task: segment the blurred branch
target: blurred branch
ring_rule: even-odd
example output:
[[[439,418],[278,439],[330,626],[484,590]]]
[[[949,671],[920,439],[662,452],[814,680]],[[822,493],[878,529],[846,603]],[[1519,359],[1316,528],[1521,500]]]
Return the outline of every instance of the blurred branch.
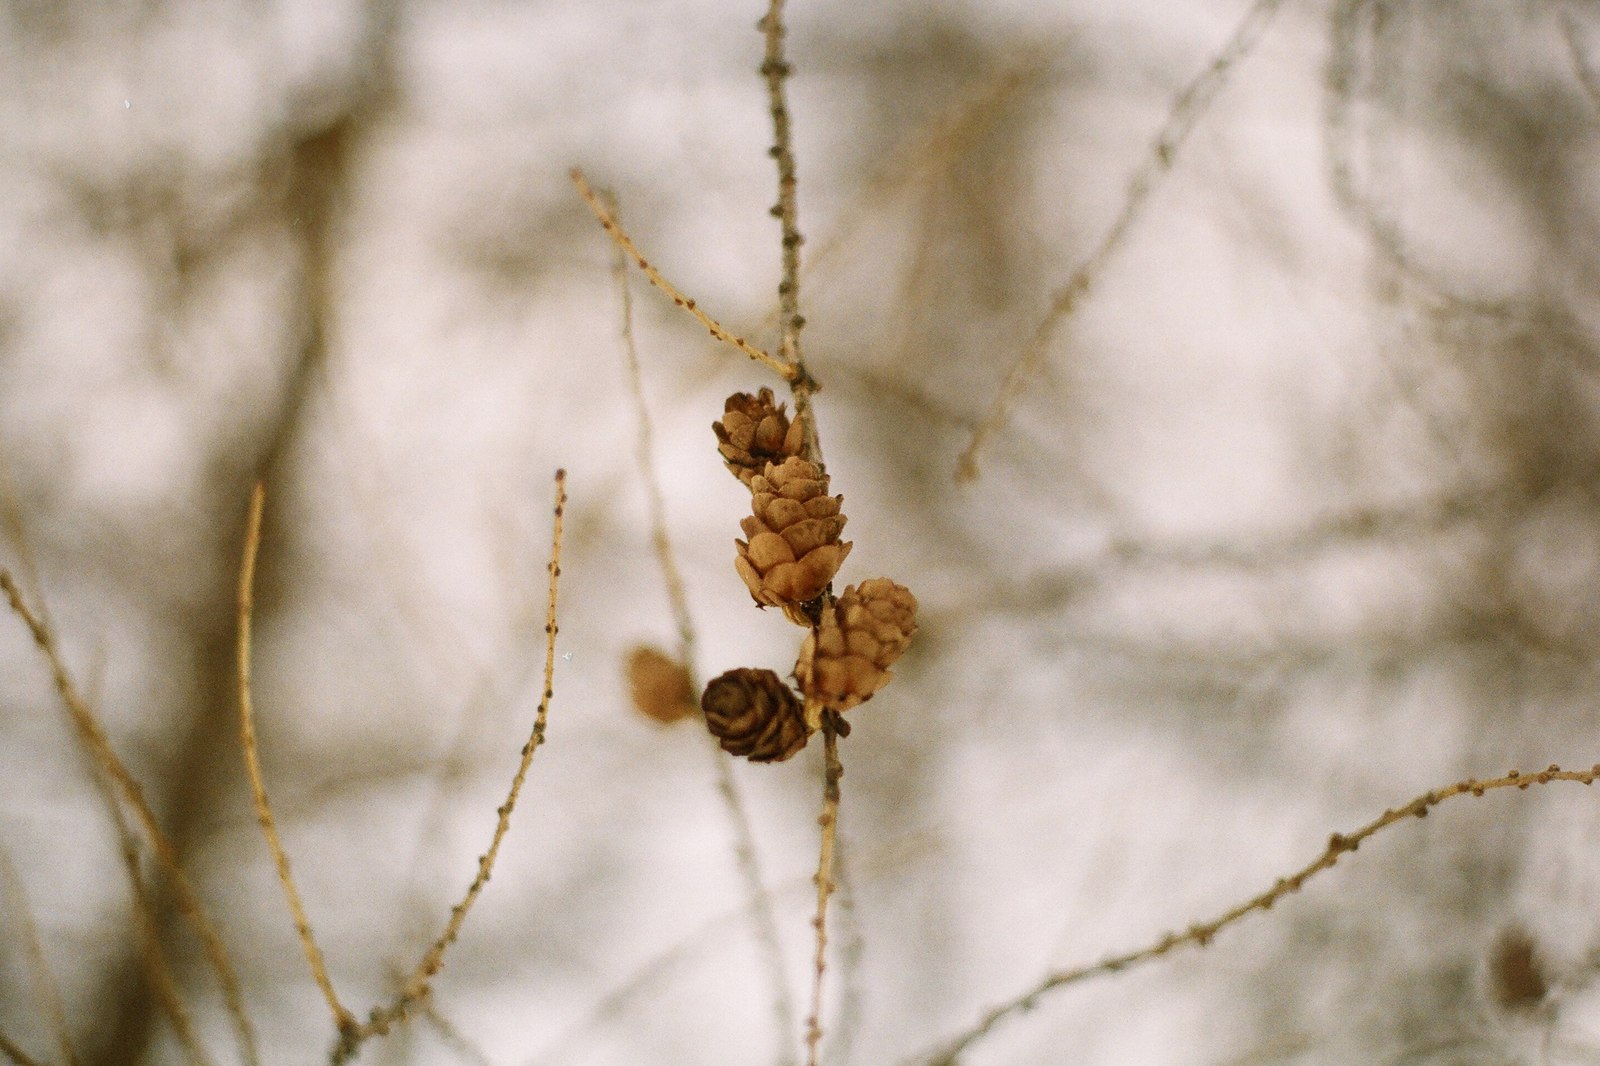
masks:
[[[1032,1009],[1049,992],[1093,978],[1121,972],[1157,959],[1183,946],[1208,947],[1219,932],[1255,912],[1269,911],[1281,898],[1299,891],[1308,880],[1335,866],[1343,855],[1355,852],[1366,839],[1406,819],[1426,817],[1431,808],[1458,796],[1469,794],[1480,797],[1489,791],[1513,788],[1522,790],[1560,780],[1590,785],[1600,776],[1600,763],[1585,771],[1563,771],[1556,765],[1527,776],[1514,769],[1501,777],[1482,780],[1469,778],[1422,794],[1399,808],[1391,808],[1349,834],[1333,833],[1319,857],[1292,873],[1275,881],[1271,887],[1208,921],[1192,925],[1182,932],[1168,932],[1149,945],[1082,966],[1052,973],[1028,991],[988,1011],[973,1027],[956,1037],[939,1050],[907,1061],[935,1066],[956,1066],[961,1055],[1009,1018]]]
[[[47,1066],[42,1060],[35,1059],[26,1053],[3,1032],[0,1032],[0,1053],[5,1055],[17,1066]]]
[[[1052,297],[1051,305],[1019,357],[1010,366],[997,393],[958,462],[957,481],[972,481],[979,475],[978,457],[990,437],[1005,425],[1017,395],[1039,369],[1058,330],[1089,291],[1110,259],[1120,248],[1155,188],[1171,169],[1186,138],[1226,84],[1233,68],[1253,50],[1284,0],[1256,0],[1212,62],[1178,94],[1145,159],[1129,180],[1121,209],[1090,254],[1081,261],[1065,283]]]
[[[24,887],[7,850],[0,846],[0,890],[18,928],[32,977],[37,1005],[46,1019],[63,1062],[77,1066],[79,1061],[73,1046],[70,1030],[56,980],[44,952]]]
[[[677,660],[687,675],[690,693],[699,692],[702,687],[696,675],[696,636],[685,587],[667,528],[664,495],[654,461],[653,425],[643,392],[640,363],[634,336],[632,308],[625,251],[617,246],[612,270],[621,305],[623,348],[638,428],[636,459],[647,490],[654,548],[678,632]],[[732,770],[732,759],[707,732],[704,739],[716,770],[718,790],[734,833],[735,858],[749,904],[753,929],[773,987],[775,1017],[781,1047],[795,1027],[795,1014],[773,902],[766,887],[749,815]],[[614,200],[607,204],[614,218],[618,217]],[[779,1061],[792,1061],[786,1052]]]
[[[221,983],[228,1012],[245,1059],[254,1066],[260,1064],[253,1031],[238,979],[226,950],[180,862],[172,841],[161,829],[139,783],[116,754],[94,714],[78,690],[62,660],[52,631],[27,605],[8,570],[0,569],[0,591],[4,592],[14,613],[24,622],[50,666],[54,682],[81,741],[98,767],[113,781],[124,802],[130,804],[155,850],[156,857],[177,897],[179,913],[194,927],[202,942],[206,956]]]
[[[1578,39],[1578,29],[1571,11],[1564,9],[1559,16],[1563,35],[1574,72],[1591,102],[1596,108],[1600,108],[1600,77],[1585,54]]]

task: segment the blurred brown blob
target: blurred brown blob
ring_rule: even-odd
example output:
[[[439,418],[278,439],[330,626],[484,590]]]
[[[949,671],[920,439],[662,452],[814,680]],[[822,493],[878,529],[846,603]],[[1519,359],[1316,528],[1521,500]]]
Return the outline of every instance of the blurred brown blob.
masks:
[[[660,723],[671,724],[693,714],[696,707],[688,671],[683,665],[655,647],[640,644],[628,654],[626,670],[631,696],[635,706],[642,714]]]
[[[1530,937],[1523,929],[1511,928],[1504,932],[1495,945],[1490,961],[1491,992],[1495,1003],[1506,1011],[1526,1011],[1537,1007],[1546,997],[1548,988]]]

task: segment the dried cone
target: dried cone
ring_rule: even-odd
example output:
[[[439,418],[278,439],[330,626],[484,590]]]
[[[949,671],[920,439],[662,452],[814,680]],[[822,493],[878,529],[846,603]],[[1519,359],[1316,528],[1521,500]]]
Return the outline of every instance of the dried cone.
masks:
[[[763,473],[751,479],[753,514],[740,522],[749,541],[737,540],[736,567],[758,605],[785,607],[816,599],[827,587],[853,545],[838,542],[847,517],[840,513],[842,497],[827,496],[828,478],[819,466],[795,456],[779,464],[768,463]]]
[[[794,672],[808,704],[844,712],[871,698],[893,678],[888,668],[902,655],[915,631],[916,599],[907,589],[884,577],[848,587],[828,610],[823,611],[818,626],[807,636]]]
[[[724,750],[734,755],[746,756],[756,762],[774,762],[786,760],[804,748],[809,738],[800,701],[789,687],[771,670],[739,668],[726,672],[709,683],[701,699],[707,725]]]
[[[626,670],[631,695],[636,708],[644,715],[664,724],[671,724],[694,714],[695,704],[688,672],[682,664],[654,647],[638,646],[629,654]]]
[[[729,470],[746,485],[763,472],[768,462],[781,463],[787,458],[799,455],[802,449],[803,427],[799,421],[791,423],[782,404],[775,404],[772,389],[762,387],[756,395],[737,393],[725,400],[725,413],[721,420],[712,425],[719,442],[718,448]]]

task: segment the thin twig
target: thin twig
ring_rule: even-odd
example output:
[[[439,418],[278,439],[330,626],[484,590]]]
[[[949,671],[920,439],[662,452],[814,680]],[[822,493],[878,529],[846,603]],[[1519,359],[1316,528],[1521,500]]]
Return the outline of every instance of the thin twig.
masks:
[[[321,950],[315,940],[303,902],[292,875],[289,859],[280,839],[262,775],[254,720],[251,681],[251,650],[255,568],[260,542],[265,490],[262,482],[256,482],[251,497],[238,590],[237,665],[241,741],[257,819],[276,866],[278,879],[285,893],[295,928],[312,975],[332,1014],[337,1029],[342,1033],[356,1028],[356,1019],[340,1001],[330,979]]]
[[[1399,808],[1391,808],[1349,834],[1333,833],[1319,857],[1287,876],[1278,878],[1272,886],[1208,921],[1189,926],[1186,930],[1169,932],[1151,944],[1089,964],[1048,975],[1027,992],[986,1012],[979,1022],[938,1051],[909,1061],[934,1066],[955,1066],[961,1054],[1009,1018],[1032,1009],[1044,995],[1056,989],[1125,970],[1164,956],[1182,946],[1208,947],[1219,932],[1255,912],[1269,911],[1281,898],[1300,890],[1309,879],[1334,867],[1343,855],[1355,852],[1367,838],[1406,819],[1425,817],[1433,806],[1463,794],[1481,796],[1488,791],[1511,788],[1526,789],[1556,781],[1571,781],[1590,786],[1600,775],[1600,763],[1584,771],[1565,771],[1555,764],[1535,774],[1523,774],[1513,769],[1503,776],[1486,780],[1468,779],[1424,793]]]
[[[683,307],[699,321],[715,339],[732,345],[754,360],[763,364],[786,381],[793,382],[797,372],[794,366],[788,365],[729,331],[699,308],[696,301],[686,295],[659,273],[642,254],[629,236],[609,213],[578,168],[573,168],[569,175],[591,211],[614,241],[628,253],[650,281],[669,296],[677,306]]]
[[[978,477],[978,455],[991,436],[1005,425],[1016,397],[1037,372],[1057,332],[1087,294],[1112,256],[1119,250],[1159,182],[1170,171],[1185,140],[1222,89],[1233,67],[1254,49],[1283,0],[1256,0],[1219,53],[1176,97],[1145,158],[1128,183],[1122,207],[1091,253],[1079,263],[1064,285],[1052,296],[1050,307],[1037,326],[1020,356],[1009,367],[999,390],[958,462],[957,480],[970,481]]]
[[[632,305],[625,252],[618,246],[612,267],[621,305],[623,347],[638,427],[636,458],[647,490],[654,549],[678,633],[677,659],[688,675],[691,693],[701,688],[695,674],[696,638],[685,587],[668,532],[663,491],[654,463],[653,424],[643,392],[641,370],[633,328]],[[732,759],[708,733],[705,741],[716,770],[718,791],[733,829],[735,858],[749,903],[752,926],[766,964],[775,999],[774,1009],[780,1040],[786,1042],[795,1025],[795,1014],[775,911],[761,868],[753,829],[733,772]],[[614,200],[607,196],[605,203],[614,221],[621,222]],[[784,1052],[779,1061],[792,1062],[792,1053]]]
[[[66,668],[51,628],[30,608],[8,570],[0,569],[0,585],[14,613],[24,622],[50,666],[54,682],[83,745],[95,763],[111,778],[124,802],[129,804],[153,847],[159,867],[168,878],[177,897],[179,911],[194,928],[201,941],[205,955],[218,976],[227,1009],[245,1059],[252,1066],[260,1063],[254,1031],[246,1009],[242,990],[225,947],[180,862],[172,842],[160,827],[139,783],[117,755],[108,738]]]
[[[47,1020],[62,1060],[70,1066],[76,1066],[79,1061],[73,1046],[65,1012],[54,975],[47,961],[24,887],[7,851],[0,846],[0,881],[3,885],[3,895],[19,929],[34,987],[34,997],[41,1012]]]
[[[824,804],[818,820],[821,838],[818,867],[814,880],[816,885],[815,950],[811,996],[811,1011],[806,1025],[807,1066],[817,1066],[819,1046],[823,1033],[821,1017],[824,975],[826,967],[827,928],[826,921],[829,901],[835,887],[833,876],[834,855],[843,768],[838,755],[837,730],[832,712],[825,711],[822,718],[822,729],[824,740]]]
[[[442,970],[445,952],[456,939],[471,908],[488,883],[499,850],[510,826],[510,820],[535,752],[544,743],[549,706],[552,699],[557,628],[557,596],[560,572],[560,554],[566,502],[566,470],[560,469],[555,474],[555,501],[545,630],[546,652],[542,692],[528,740],[523,744],[519,762],[505,802],[496,809],[496,824],[487,850],[479,857],[476,873],[463,898],[452,907],[446,926],[417,964],[396,1000],[387,1006],[372,1009],[366,1022],[342,1034],[329,1060],[336,1066],[349,1060],[369,1036],[386,1034],[394,1023],[406,1018],[411,1007],[430,994],[432,980]]]
[[[157,1001],[166,1015],[180,1044],[184,1047],[190,1062],[202,1066],[210,1066],[213,1060],[200,1043],[193,1019],[182,998],[161,940],[157,906],[142,870],[135,837],[119,805],[108,795],[109,808],[113,813],[123,861],[134,897],[134,908],[142,958]]]
[[[674,553],[666,523],[664,493],[655,468],[653,422],[643,392],[641,369],[634,332],[631,292],[628,282],[626,253],[619,244],[615,250],[612,274],[620,301],[622,346],[638,430],[636,441],[636,461],[646,488],[653,547],[662,576],[678,636],[678,660],[692,673],[695,654],[695,633],[687,601],[686,587]],[[607,195],[603,201],[609,215],[620,228],[620,215],[613,197]]]
[[[805,321],[799,310],[800,250],[803,240],[798,223],[797,179],[786,87],[792,69],[785,56],[784,0],[770,0],[768,11],[758,25],[764,37],[765,50],[760,72],[766,83],[775,139],[770,152],[777,165],[778,199],[773,211],[781,225],[782,274],[779,285],[780,321],[780,352],[795,372],[789,380],[797,418],[803,425],[803,455],[821,468],[823,460],[811,398],[817,384],[806,370],[799,338]],[[822,715],[824,739],[824,799],[819,821],[821,837],[816,878],[815,953],[810,1012],[805,1031],[808,1066],[817,1066],[820,1040],[823,1034],[821,1015],[827,938],[826,929],[827,907],[834,887],[832,865],[843,768],[838,755],[836,727],[830,712]],[[824,590],[823,610],[831,610],[831,592]]]
[[[129,879],[140,949],[140,958],[159,1004],[191,1062],[206,1066],[212,1061],[199,1042],[193,1020],[179,993],[161,938],[159,908],[151,892],[140,859],[137,838],[120,803],[114,785],[102,766],[95,764],[90,775],[112,821],[122,862]],[[37,616],[47,630],[50,625],[49,613],[40,591],[42,585],[36,560],[16,496],[14,479],[4,455],[0,453],[0,519],[16,551],[23,584],[37,604]],[[92,698],[85,701],[87,706],[93,706]]]
[[[811,398],[818,385],[806,370],[800,343],[800,332],[806,322],[799,311],[800,247],[804,241],[798,226],[797,178],[788,105],[786,98],[786,81],[793,70],[784,55],[785,26],[783,20],[783,0],[771,0],[768,11],[758,24],[766,45],[760,72],[766,83],[774,134],[771,154],[777,164],[778,199],[772,210],[780,221],[782,270],[779,286],[780,353],[791,372],[787,375],[798,419],[803,423],[804,458],[819,465],[823,461]]]

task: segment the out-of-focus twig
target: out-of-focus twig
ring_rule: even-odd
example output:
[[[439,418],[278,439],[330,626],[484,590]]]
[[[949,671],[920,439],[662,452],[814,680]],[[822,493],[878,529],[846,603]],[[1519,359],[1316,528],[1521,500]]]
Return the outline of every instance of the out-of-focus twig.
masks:
[[[62,1060],[70,1066],[77,1066],[78,1060],[57,984],[44,952],[24,887],[7,851],[0,846],[0,881],[7,906],[20,933],[34,987],[34,997],[47,1022]]]
[[[1120,249],[1161,179],[1170,171],[1184,142],[1223,88],[1234,67],[1254,49],[1283,0],[1256,0],[1222,48],[1204,70],[1178,93],[1145,158],[1127,184],[1122,207],[1096,245],[1053,296],[1048,311],[1035,328],[1022,353],[1011,364],[994,399],[958,461],[957,480],[970,481],[978,477],[978,456],[992,435],[1005,425],[1016,397],[1039,368],[1060,326],[1089,292],[1107,263]]]
[[[691,693],[701,688],[695,672],[696,636],[685,587],[666,523],[664,495],[654,461],[653,424],[644,396],[634,328],[625,252],[618,245],[612,272],[621,303],[623,347],[638,427],[637,460],[648,495],[653,545],[678,633],[677,659],[687,673]],[[732,759],[708,733],[705,740],[717,774],[717,786],[733,830],[735,858],[749,904],[752,925],[773,986],[775,1021],[784,1042],[795,1026],[795,1013],[771,894],[766,888],[750,818],[732,770]],[[620,219],[616,204],[608,198],[606,205],[614,219]],[[785,1054],[779,1061],[792,1061]]]
[[[95,763],[109,776],[122,800],[130,806],[153,847],[158,863],[175,893],[179,911],[199,935],[206,956],[221,984],[227,1009],[245,1059],[252,1066],[260,1064],[254,1033],[237,976],[225,947],[178,858],[171,840],[161,828],[140,784],[117,755],[101,725],[69,674],[50,627],[27,603],[9,571],[0,569],[0,591],[4,592],[14,613],[24,622],[50,666],[53,680],[82,743]]]

